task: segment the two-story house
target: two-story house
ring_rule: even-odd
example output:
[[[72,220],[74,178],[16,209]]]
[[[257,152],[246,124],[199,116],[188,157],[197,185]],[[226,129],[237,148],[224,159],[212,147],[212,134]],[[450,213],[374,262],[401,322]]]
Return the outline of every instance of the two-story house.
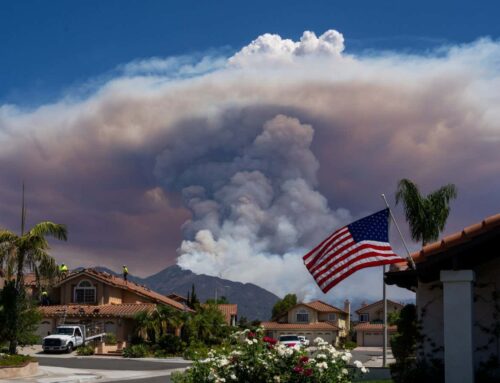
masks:
[[[37,333],[42,337],[53,331],[59,324],[84,324],[98,329],[103,332],[115,334],[120,345],[125,346],[132,336],[134,327],[134,316],[143,311],[153,311],[157,305],[166,305],[180,311],[193,311],[187,306],[168,297],[150,290],[146,287],[113,275],[92,269],[83,269],[83,270],[71,273],[56,284],[49,293],[50,305],[39,307],[43,317]],[[180,329],[176,329],[175,333],[179,333]]]
[[[340,338],[346,337],[349,332],[350,326],[350,304],[348,300],[345,301],[344,310],[318,300],[306,303],[300,303],[293,307],[287,312],[280,315],[274,321],[261,323],[266,332],[266,335],[277,339],[282,335],[300,335],[304,336],[311,341],[319,337],[332,344],[337,344]]]
[[[358,346],[375,347],[383,347],[383,300],[381,300],[367,305],[365,304],[355,311],[358,316],[358,324],[353,328],[356,332],[356,341]],[[387,314],[399,311],[403,308],[402,304],[387,299]],[[394,334],[397,330],[396,326],[388,326],[388,336]]]

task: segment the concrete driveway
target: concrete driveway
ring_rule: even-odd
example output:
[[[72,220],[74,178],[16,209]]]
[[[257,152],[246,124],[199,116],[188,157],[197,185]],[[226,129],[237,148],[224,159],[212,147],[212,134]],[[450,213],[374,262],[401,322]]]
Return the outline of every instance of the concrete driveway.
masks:
[[[383,347],[357,347],[351,351],[353,358],[352,360],[358,360],[362,362],[367,367],[382,367],[383,357]],[[387,365],[394,363],[394,358],[392,354],[392,351],[389,347],[387,350]]]

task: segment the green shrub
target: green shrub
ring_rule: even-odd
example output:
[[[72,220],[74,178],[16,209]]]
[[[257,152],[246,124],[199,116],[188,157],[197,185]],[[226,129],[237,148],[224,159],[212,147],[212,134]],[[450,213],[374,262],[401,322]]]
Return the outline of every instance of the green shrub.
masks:
[[[115,334],[111,333],[107,333],[104,338],[104,342],[109,345],[116,345],[117,343],[117,339]]]
[[[142,344],[137,344],[139,345],[133,345],[129,347],[124,348],[123,351],[123,356],[126,358],[139,358],[146,357],[149,353],[149,351],[146,345]]]
[[[209,349],[206,345],[201,342],[191,342],[189,346],[184,350],[183,355],[184,358],[190,360],[197,360],[206,358],[208,355]]]
[[[343,346],[344,346],[345,349],[350,350],[351,350],[357,347],[357,343],[351,340],[349,340],[345,342]]]
[[[157,343],[158,348],[163,351],[167,354],[175,354],[180,353],[183,349],[184,344],[183,343],[179,337],[171,334],[167,334],[160,337]]]
[[[11,355],[3,354],[5,355],[0,355],[0,366],[21,366],[27,364],[28,362],[37,361],[34,358],[26,355]]]
[[[90,345],[86,345],[79,347],[77,350],[77,355],[82,356],[89,356],[94,354],[94,347],[93,347]]]

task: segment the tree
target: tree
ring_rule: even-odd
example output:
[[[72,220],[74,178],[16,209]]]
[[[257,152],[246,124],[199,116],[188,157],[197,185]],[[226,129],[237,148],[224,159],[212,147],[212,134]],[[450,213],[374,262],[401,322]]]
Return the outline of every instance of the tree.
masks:
[[[67,230],[65,226],[47,221],[36,224],[30,231],[19,236],[12,232],[7,230],[0,231],[0,265],[6,272],[6,279],[9,280],[15,277],[15,287],[19,291],[24,288],[24,273],[27,268],[33,271],[37,277],[53,278],[57,272],[57,266],[53,257],[48,254],[49,246],[46,236],[50,236],[60,240],[67,241]]]
[[[3,303],[3,311],[7,313],[11,324],[10,329],[19,329],[29,313],[30,303],[25,296],[24,277],[24,272],[28,269],[35,273],[38,285],[41,278],[52,280],[57,274],[57,266],[55,260],[48,254],[49,246],[46,236],[51,236],[60,240],[67,240],[67,231],[65,226],[46,221],[37,224],[27,232],[19,235],[7,230],[0,231],[0,268],[4,268],[6,280],[13,282],[11,287],[17,292]],[[14,354],[22,334],[18,331],[12,331],[13,336],[9,338],[9,352]]]
[[[412,238],[416,241],[421,241],[423,246],[438,239],[440,234],[444,229],[448,217],[450,212],[450,200],[457,198],[457,190],[455,184],[448,184],[431,193],[426,196],[422,196],[416,184],[406,178],[399,181],[395,197],[397,204],[402,201],[404,208],[407,222],[409,223]]]
[[[229,328],[222,313],[215,304],[209,304],[205,305],[199,305],[196,312],[191,317],[187,324],[187,332],[191,341],[203,342],[204,344],[209,345],[220,344],[227,336],[229,332]]]
[[[272,312],[272,318],[276,318],[277,316],[282,314],[286,312],[290,309],[297,304],[297,298],[295,294],[287,294],[282,300],[278,300],[273,307]]]
[[[230,303],[227,297],[226,296],[222,296],[218,298],[217,297],[217,302],[212,298],[207,299],[206,302],[208,305],[209,303],[216,304],[214,303],[221,304],[228,304]]]
[[[189,301],[188,299],[187,305],[192,309],[196,309],[196,305],[197,307],[200,303],[195,291],[195,286],[193,283],[192,285],[191,297]]]
[[[23,288],[20,293],[16,288],[14,279],[6,283],[4,287],[0,292],[0,323],[3,323],[0,327],[0,343],[9,342],[9,354],[15,354],[17,345],[25,345],[35,343],[38,339],[35,332],[41,319],[41,315],[33,304],[32,305],[25,293]]]

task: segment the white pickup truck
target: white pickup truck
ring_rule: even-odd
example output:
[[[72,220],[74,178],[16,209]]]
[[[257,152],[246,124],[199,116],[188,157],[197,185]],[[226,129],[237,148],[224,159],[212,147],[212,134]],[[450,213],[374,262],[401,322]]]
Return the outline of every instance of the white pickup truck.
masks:
[[[65,351],[69,353],[75,348],[80,346],[90,340],[103,337],[105,333],[88,336],[84,325],[62,325],[57,327],[55,333],[48,336],[43,339],[42,347],[44,352],[55,351]]]

